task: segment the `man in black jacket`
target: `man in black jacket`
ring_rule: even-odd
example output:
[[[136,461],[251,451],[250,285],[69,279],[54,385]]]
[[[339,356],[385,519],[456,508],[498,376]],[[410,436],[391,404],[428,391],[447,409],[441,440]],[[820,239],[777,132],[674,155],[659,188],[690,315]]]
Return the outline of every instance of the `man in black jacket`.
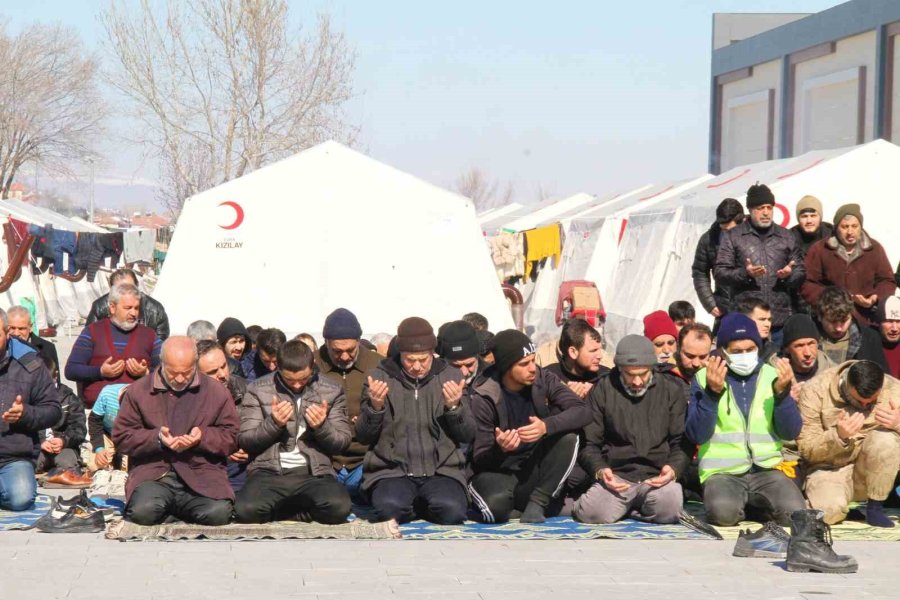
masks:
[[[579,318],[571,318],[563,326],[557,348],[558,362],[547,366],[546,370],[555,375],[581,398],[585,399],[601,376],[609,372],[608,368],[601,364],[604,354],[601,335],[586,320]]]
[[[59,365],[58,358],[58,354],[54,343],[38,336],[34,334],[31,314],[28,309],[22,306],[12,306],[7,312],[9,323],[9,336],[17,338],[34,348],[42,358],[46,364],[50,361],[55,365]],[[56,379],[58,382],[58,369]]]
[[[781,339],[780,331],[788,317],[792,314],[791,297],[793,291],[798,289],[805,279],[805,267],[799,246],[793,234],[774,222],[775,197],[766,185],[753,185],[747,191],[746,202],[751,218],[724,235],[716,258],[715,275],[717,282],[727,285],[735,297],[742,292],[755,292],[770,305],[772,313],[772,340],[779,346]]]
[[[695,291],[704,309],[710,314],[718,319],[730,310],[731,293],[727,286],[718,280],[713,291],[713,274],[719,245],[724,234],[743,222],[744,218],[743,206],[734,198],[725,198],[718,206],[716,210],[716,221],[701,237],[696,248],[694,260],[692,266],[692,277]]]
[[[879,365],[885,372],[889,371],[880,336],[875,330],[861,325],[853,318],[854,304],[848,292],[844,289],[833,286],[825,289],[820,296],[816,307],[817,323],[820,332],[819,351],[825,353],[831,362],[838,365],[850,360],[870,360]]]
[[[521,522],[543,522],[552,501],[560,495],[575,464],[578,451],[578,433],[591,419],[585,403],[555,376],[535,364],[535,347],[527,335],[515,330],[506,330],[498,333],[494,340],[495,364],[486,372],[486,378],[473,388],[471,400],[476,422],[476,432],[472,455],[475,474],[470,483],[469,490],[485,522],[506,522],[513,510],[522,511]]]
[[[91,484],[91,476],[81,472],[79,449],[86,436],[87,430],[84,403],[68,386],[59,383],[58,368],[52,360],[42,355],[43,361],[51,376],[59,393],[62,413],[61,419],[45,432],[36,466],[36,472],[48,472],[47,484],[82,487]]]
[[[169,336],[170,332],[168,318],[163,305],[143,292],[140,297],[140,306],[138,324],[144,325],[155,330],[159,339],[163,341]],[[94,301],[86,321],[85,326],[110,316],[108,294],[105,294]],[[138,279],[131,269],[123,268],[115,271],[110,275],[109,280],[111,288],[120,283],[129,283],[138,288]]]
[[[472,442],[475,426],[460,370],[433,356],[436,340],[432,326],[424,319],[411,316],[400,323],[396,339],[398,355],[386,358],[367,377],[356,427],[356,437],[359,442],[371,446],[365,458],[362,491],[369,495],[377,519],[382,521],[392,519],[402,523],[421,517],[439,524],[459,524],[465,520],[467,509],[465,458],[459,445]]]
[[[588,400],[594,419],[585,429],[587,445],[578,457],[585,471],[594,474],[597,482],[575,503],[573,518],[586,523],[611,523],[628,516],[657,523],[676,523],[682,510],[683,496],[681,485],[675,481],[689,464],[689,455],[685,452],[684,427],[687,395],[684,386],[675,379],[653,372],[656,361],[653,344],[643,336],[631,335],[621,339],[616,351],[615,368],[594,388]]]
[[[62,416],[59,397],[50,375],[39,356],[33,349],[16,338],[8,338],[8,318],[5,311],[0,310],[0,402],[0,509],[19,511],[28,510],[33,504],[36,496],[35,461],[40,452],[40,442],[39,433],[59,422]]]
[[[437,352],[439,356],[460,370],[467,386],[471,386],[485,371],[490,365],[480,357],[481,344],[476,330],[472,324],[464,320],[459,320],[443,324],[438,330],[437,343]]]

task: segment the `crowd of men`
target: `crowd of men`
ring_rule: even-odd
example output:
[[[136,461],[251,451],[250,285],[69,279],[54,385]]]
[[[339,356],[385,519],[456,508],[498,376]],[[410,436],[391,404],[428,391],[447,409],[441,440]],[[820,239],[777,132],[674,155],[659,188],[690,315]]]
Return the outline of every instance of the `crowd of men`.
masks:
[[[555,364],[538,367],[533,342],[517,329],[490,334],[486,320],[475,312],[438,328],[418,316],[402,320],[395,334],[364,339],[362,326],[351,311],[338,307],[322,324],[323,346],[306,334],[289,340],[278,328],[247,327],[237,318],[192,323],[184,335],[170,336],[164,307],[140,291],[129,269],[116,271],[64,366],[65,378],[78,384],[76,393],[59,382],[54,345],[33,335],[29,311],[18,306],[2,313],[0,380],[0,507],[15,510],[29,508],[35,497],[35,471],[47,473],[49,483],[83,486],[97,470],[127,470],[125,519],[149,526],[172,518],[209,525],[294,519],[344,523],[355,505],[367,507],[372,519],[457,524],[465,520],[538,522],[563,513],[585,523],[611,523],[627,517],[668,524],[680,519],[686,494],[703,501],[709,523],[728,527],[748,518],[787,525],[808,507],[821,511],[826,524],[841,522],[854,501],[867,500],[865,519],[875,527],[894,527],[883,507],[897,484],[900,453],[900,300],[885,251],[863,228],[863,215],[856,204],[840,207],[832,225],[822,222],[820,201],[808,196],[797,205],[798,226],[790,231],[773,223],[774,196],[759,184],[747,193],[747,217],[739,202],[727,198],[717,209],[716,222],[697,244],[693,279],[702,307],[715,318],[714,328],[696,322],[695,308],[685,300],[645,316],[643,335],[628,335],[606,352],[601,334],[583,319],[567,320],[560,333]],[[91,450],[78,453],[86,438]]]

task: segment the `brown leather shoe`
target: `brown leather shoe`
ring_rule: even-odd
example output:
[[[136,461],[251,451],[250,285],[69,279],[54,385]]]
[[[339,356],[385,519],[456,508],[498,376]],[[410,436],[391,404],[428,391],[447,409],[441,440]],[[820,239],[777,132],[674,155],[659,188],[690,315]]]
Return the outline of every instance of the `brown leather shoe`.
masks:
[[[87,473],[80,475],[72,470],[66,470],[47,478],[44,486],[49,488],[58,487],[83,488],[91,487],[92,479]]]

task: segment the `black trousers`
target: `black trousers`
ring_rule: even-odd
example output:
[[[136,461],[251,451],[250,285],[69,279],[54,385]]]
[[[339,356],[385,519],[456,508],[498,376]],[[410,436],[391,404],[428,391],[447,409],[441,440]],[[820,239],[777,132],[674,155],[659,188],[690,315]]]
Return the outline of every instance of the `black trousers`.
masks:
[[[345,522],[351,511],[351,500],[346,488],[330,475],[312,476],[306,468],[296,468],[278,474],[262,471],[257,471],[248,476],[244,485],[237,494],[235,506],[235,514],[238,521],[248,523],[259,523],[290,519],[311,520],[326,524],[336,524]]]
[[[217,526],[227,524],[231,519],[234,503],[230,500],[216,500],[199,495],[192,490],[174,473],[170,472],[159,480],[142,482],[133,492],[124,512],[125,519],[140,525],[154,525],[162,523],[167,517],[171,516],[188,523]]]
[[[708,520],[712,525],[733,526],[749,516],[762,522],[773,520],[783,526],[791,526],[791,513],[806,508],[804,497],[795,483],[780,471],[772,469],[765,469],[746,473],[741,475],[717,474],[708,478],[703,485],[703,499]]]
[[[523,511],[528,503],[532,502],[546,509],[554,498],[561,493],[576,461],[578,450],[578,434],[570,433],[542,439],[534,448],[529,456],[517,471],[497,472],[484,471],[472,477],[469,488],[476,506],[485,522],[492,523],[507,522],[513,510]]]
[[[459,524],[465,522],[468,504],[465,488],[454,478],[438,475],[427,477],[398,477],[377,481],[371,492],[371,502],[378,521],[395,520],[399,523],[405,523],[420,518],[439,524]]]

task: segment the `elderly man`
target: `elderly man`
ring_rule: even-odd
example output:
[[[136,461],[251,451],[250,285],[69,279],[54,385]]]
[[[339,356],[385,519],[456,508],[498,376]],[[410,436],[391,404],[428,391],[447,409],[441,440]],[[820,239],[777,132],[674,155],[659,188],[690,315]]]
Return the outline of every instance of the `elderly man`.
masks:
[[[240,421],[233,401],[224,386],[199,372],[197,365],[197,349],[193,340],[185,336],[172,336],[163,344],[160,365],[148,376],[129,386],[122,397],[120,409],[113,428],[112,437],[116,449],[129,457],[129,476],[127,481],[125,519],[141,525],[153,525],[161,523],[170,516],[189,522],[205,525],[225,525],[231,520],[234,494],[228,481],[226,458],[236,450]]]
[[[346,405],[346,412],[351,424],[351,432],[355,431],[355,425],[360,413],[361,396],[368,372],[377,367],[383,357],[377,353],[361,346],[362,328],[356,316],[349,310],[339,307],[326,317],[323,329],[324,344],[316,354],[316,365],[323,377],[336,383],[343,388]],[[333,455],[333,464],[338,480],[347,487],[354,501],[361,503],[365,501],[360,492],[363,474],[362,463],[368,448],[357,440],[354,436],[349,445],[341,451]]]
[[[888,370],[880,338],[876,331],[861,324],[854,316],[854,305],[850,295],[846,290],[834,286],[825,289],[819,297],[816,309],[819,331],[819,351],[827,355],[834,364],[841,364],[849,360],[871,360],[880,365],[884,371]]]
[[[768,361],[771,366],[777,366],[778,359],[785,358],[789,360],[794,382],[798,384],[802,384],[812,379],[821,372],[835,365],[827,354],[818,350],[819,332],[812,318],[805,314],[797,314],[791,316],[785,324],[783,331],[783,338],[780,353],[771,356]]]
[[[585,471],[594,474],[596,482],[575,504],[573,515],[576,520],[589,523],[611,523],[628,516],[657,523],[675,523],[682,511],[683,495],[681,485],[675,481],[689,464],[683,437],[686,406],[686,395],[683,386],[672,378],[653,373],[656,357],[653,344],[643,336],[629,335],[622,339],[616,348],[615,367],[608,377],[604,377],[591,393],[588,400],[594,419],[585,429],[587,444],[578,457]]]
[[[664,364],[672,364],[677,344],[678,330],[674,322],[666,311],[658,310],[647,315],[643,318],[644,332],[644,336],[653,343],[655,352],[659,363]]]
[[[9,336],[17,338],[34,348],[45,361],[50,361],[59,368],[59,364],[58,356],[55,344],[34,334],[31,313],[24,306],[12,306],[7,312],[9,323]]]
[[[883,350],[888,368],[888,374],[895,378],[900,378],[900,298],[892,296],[879,306],[878,317]]]
[[[422,318],[410,317],[400,323],[396,338],[398,355],[384,359],[367,377],[356,428],[357,439],[370,447],[364,463],[363,491],[370,496],[376,518],[380,520],[395,519],[402,524],[418,517],[440,524],[459,524],[465,520],[467,508],[465,458],[459,446],[472,442],[475,432],[474,417],[464,396],[465,388],[462,373],[442,359],[433,357],[436,340],[432,326]]]
[[[93,405],[103,387],[116,383],[132,383],[143,377],[158,364],[161,341],[153,330],[139,323],[141,294],[135,286],[122,282],[109,292],[109,317],[86,326],[75,342],[65,368],[66,378],[76,383],[88,409]]]
[[[198,367],[200,372],[222,383],[231,395],[239,412],[247,389],[247,383],[245,379],[232,373],[230,369],[232,363],[227,360],[225,351],[219,343],[214,340],[207,340],[197,341],[198,361]],[[229,481],[236,492],[242,488],[246,480],[249,455],[242,449],[238,449],[228,457],[227,470],[228,468]]]
[[[892,269],[883,247],[863,229],[863,217],[858,204],[846,204],[837,209],[834,219],[834,235],[820,241],[811,247],[805,259],[807,277],[802,289],[803,298],[811,305],[815,305],[826,288],[830,286],[837,286],[848,291],[854,305],[854,317],[865,326],[870,326],[876,322],[877,305],[893,295],[897,289]]]
[[[559,498],[572,471],[579,448],[578,435],[591,418],[586,403],[551,373],[535,364],[535,347],[527,335],[515,330],[504,330],[495,336],[495,363],[475,385],[471,400],[476,423],[475,440],[473,446],[473,468],[475,473],[468,488],[485,522],[506,522],[513,510],[521,511],[521,522],[543,522],[554,499]]]
[[[557,356],[558,362],[547,366],[545,370],[555,375],[582,399],[586,398],[594,386],[610,369],[602,364],[604,353],[601,334],[585,320],[580,318],[567,319],[563,326],[557,348]]]
[[[153,329],[160,340],[165,340],[170,334],[168,318],[163,305],[148,295],[142,293],[138,313],[138,323]],[[111,303],[107,295],[103,295],[93,302],[90,312],[86,320],[87,325],[100,321],[110,316],[111,312],[110,307]],[[132,269],[123,268],[115,271],[109,276],[109,284],[111,289],[122,283],[130,284],[139,290],[139,280]]]
[[[350,443],[351,435],[343,389],[339,384],[316,373],[313,351],[299,339],[284,344],[278,351],[278,371],[258,379],[250,385],[241,408],[241,422],[240,445],[254,457],[249,467],[250,474],[236,501],[235,512],[238,521],[256,523],[295,518],[331,524],[344,522],[351,511],[351,500],[347,490],[336,478],[332,466],[332,456],[341,453]]]
[[[35,459],[40,453],[41,440],[39,434],[58,423],[63,416],[60,404],[60,397],[49,372],[34,349],[19,340],[8,336],[8,317],[4,310],[0,310],[0,387],[0,509],[15,511],[28,510],[33,504],[36,496]]]
[[[885,375],[881,367],[870,361],[849,361],[824,373],[804,386],[800,398],[800,408],[803,419],[803,427],[798,440],[801,454],[809,466],[805,489],[812,508],[823,511],[825,523],[832,524],[842,521],[847,515],[849,502],[866,500],[866,522],[877,527],[893,528],[894,524],[884,512],[883,503],[890,493],[900,468],[900,381]]]
[[[717,282],[726,284],[735,296],[743,292],[756,292],[771,306],[773,331],[772,338],[776,343],[780,343],[780,330],[792,312],[791,301],[791,291],[799,288],[805,278],[805,269],[799,246],[794,236],[786,229],[774,223],[775,197],[767,186],[756,184],[747,189],[746,203],[750,218],[723,236],[716,260],[715,273]]]
[[[803,424],[795,401],[791,396],[792,373],[787,359],[780,359],[775,367],[762,363],[758,357],[761,340],[756,324],[747,316],[739,313],[729,313],[722,321],[717,338],[718,348],[724,351],[725,360],[713,355],[706,368],[697,373],[692,386],[685,431],[689,439],[699,445],[699,471],[707,517],[712,524],[730,527],[743,520],[748,506],[765,520],[774,520],[784,526],[789,525],[791,513],[804,508],[804,500],[798,487],[776,467],[782,462],[782,440],[795,440]]]

